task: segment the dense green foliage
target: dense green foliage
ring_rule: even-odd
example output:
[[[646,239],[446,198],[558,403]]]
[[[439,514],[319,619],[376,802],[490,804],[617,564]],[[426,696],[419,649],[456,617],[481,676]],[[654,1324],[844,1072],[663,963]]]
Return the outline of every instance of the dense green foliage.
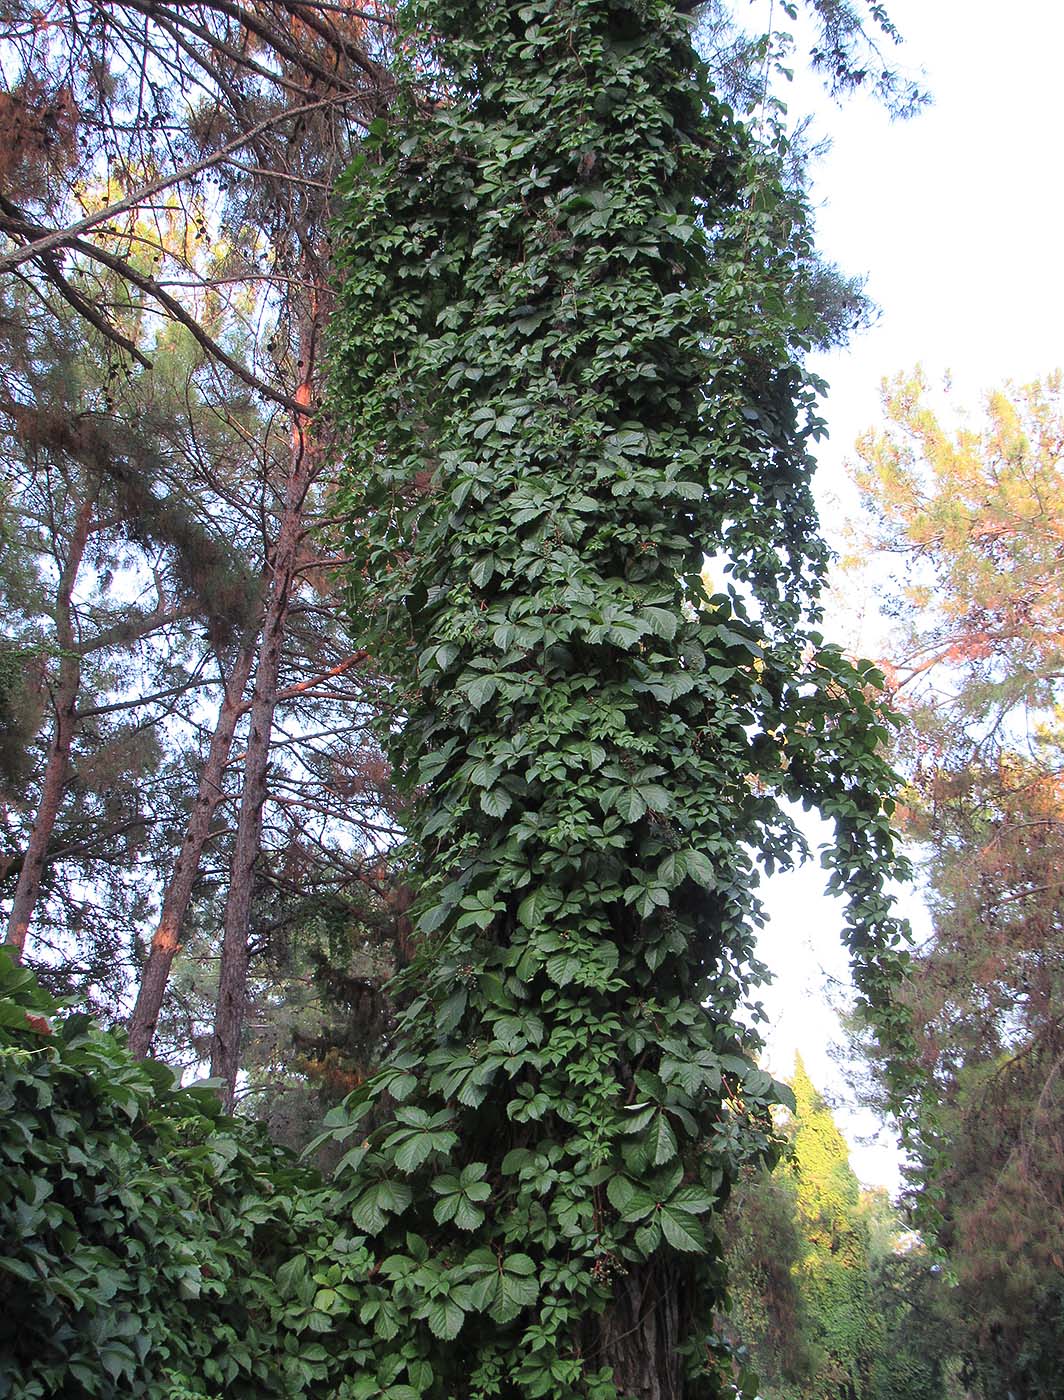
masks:
[[[948,1283],[945,1264],[933,1262],[926,1245],[905,1250],[889,1248],[873,1254],[871,1284],[879,1342],[870,1373],[869,1395],[879,1400],[950,1400],[964,1393],[958,1377],[961,1371],[954,1311],[955,1295]]]
[[[835,824],[832,885],[850,893],[848,934],[859,984],[887,1038],[904,1040],[887,993],[901,956],[883,885],[893,867],[873,668],[853,666],[809,629],[824,563],[808,487],[817,418],[801,352],[816,335],[805,211],[780,179],[779,152],[759,145],[714,95],[689,43],[687,19],[670,0],[437,3],[407,9],[415,65],[393,122],[381,122],[349,182],[338,257],[345,275],[334,333],[334,403],[350,444],[344,491],[353,520],[352,606],[376,658],[396,679],[396,712],[384,736],[406,792],[421,937],[391,1064],[349,1104],[336,1136],[365,1135],[345,1165],[354,1219],[384,1259],[363,1304],[369,1366],[358,1395],[386,1394],[387,1359],[405,1341],[407,1381],[426,1396],[693,1396],[719,1393],[708,1319],[723,1287],[713,1217],[740,1167],[775,1153],[769,1109],[780,1091],[750,1058],[758,1040],[736,1016],[755,979],[756,861],[785,865],[802,845],[779,797],[818,806]],[[711,598],[701,582],[705,553],[721,559],[733,582]]]
[[[119,1043],[80,1014],[57,1017],[55,1003],[0,951],[0,1393],[28,1399],[51,1396],[284,1396],[299,1393],[326,1353],[314,1335],[300,1344],[300,1333],[325,1331],[329,1320],[313,1308],[316,1287],[298,1287],[290,1254],[317,1241],[323,1200],[317,1176],[269,1144],[261,1130],[222,1117],[212,1088],[175,1089],[170,1071],[155,1063],[136,1063]]]

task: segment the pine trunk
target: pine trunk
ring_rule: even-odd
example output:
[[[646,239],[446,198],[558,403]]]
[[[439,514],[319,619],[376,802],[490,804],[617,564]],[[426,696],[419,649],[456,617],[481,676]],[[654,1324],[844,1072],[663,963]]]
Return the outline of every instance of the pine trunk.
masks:
[[[302,537],[305,499],[316,470],[318,453],[308,428],[308,417],[296,416],[292,430],[290,467],[271,565],[271,575],[250,708],[250,723],[240,807],[225,912],[216,1009],[211,1051],[211,1076],[224,1081],[222,1100],[227,1113],[234,1109],[249,964],[249,931],[255,867],[259,854],[273,725],[283,644]],[[312,318],[301,340],[306,376],[297,391],[298,401],[310,407],[316,320]]]
[[[250,638],[240,651],[228,679],[215,728],[180,851],[177,856],[144,969],[130,1025],[130,1047],[136,1058],[145,1058],[150,1051],[172,964],[180,946],[181,929],[216,811],[223,796],[223,774],[230,752],[255,654],[254,646]]]
[[[89,497],[79,507],[66,561],[61,573],[57,595],[55,622],[60,661],[58,683],[52,696],[55,718],[37,813],[22,864],[6,930],[6,942],[15,948],[17,957],[21,958],[39,896],[48,849],[65,790],[72,744],[77,721],[76,708],[81,676],[81,658],[76,646],[72,605],[72,595],[92,526],[95,501]]]

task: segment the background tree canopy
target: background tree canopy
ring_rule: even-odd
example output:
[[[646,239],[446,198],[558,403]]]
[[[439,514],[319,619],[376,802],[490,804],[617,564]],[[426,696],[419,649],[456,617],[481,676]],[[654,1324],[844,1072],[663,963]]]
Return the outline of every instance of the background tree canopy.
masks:
[[[933,401],[931,387],[919,372],[885,386],[885,425],[862,440],[857,478],[869,510],[870,544],[900,575],[893,630],[892,680],[907,717],[894,751],[909,781],[903,813],[906,828],[923,846],[933,933],[918,957],[905,995],[913,1009],[922,1058],[934,1081],[937,1112],[928,1115],[914,1178],[918,1198],[957,1271],[959,1320],[973,1380],[988,1397],[1008,1388],[1022,1396],[1050,1396],[1058,1385],[1061,1270],[1061,982],[1062,958],[1060,649],[1062,468],[1061,376],[988,394],[981,421],[953,429]]]
[[[760,1170],[746,1175],[729,1202],[725,1227],[732,1308],[727,1323],[752,1354],[764,1400],[822,1400],[826,1395],[851,1400],[949,1400],[959,1395],[952,1298],[945,1271],[881,1189],[863,1191],[850,1166],[848,1152],[827,1104],[814,1088],[799,1057],[793,1080],[795,1109],[787,1126],[788,1150],[772,1175]]]

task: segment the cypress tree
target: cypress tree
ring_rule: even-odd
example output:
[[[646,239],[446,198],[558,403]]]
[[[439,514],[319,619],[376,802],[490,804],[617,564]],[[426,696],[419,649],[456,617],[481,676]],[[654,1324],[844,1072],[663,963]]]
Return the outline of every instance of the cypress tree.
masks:
[[[350,511],[352,615],[395,691],[385,739],[406,793],[420,952],[396,992],[404,1003],[390,1062],[330,1120],[333,1136],[356,1141],[340,1169],[352,1216],[377,1262],[358,1290],[366,1369],[352,1395],[675,1399],[724,1393],[711,1316],[725,1292],[714,1219],[742,1165],[774,1155],[771,1108],[784,1091],[753,1063],[758,1040],[739,1013],[756,980],[757,867],[787,864],[802,847],[781,797],[818,805],[836,824],[832,879],[850,893],[848,932],[863,993],[890,1031],[887,987],[902,954],[882,886],[892,860],[871,668],[851,665],[813,630],[825,560],[809,492],[816,395],[800,359],[817,330],[807,283],[812,252],[802,203],[784,188],[778,147],[757,141],[714,93],[676,0],[420,0],[404,10],[411,73],[346,184],[338,253],[345,278],[333,327],[334,406],[349,443],[342,493]],[[727,583],[711,597],[702,579],[708,554]]]
[[[792,1083],[796,1101],[794,1141],[797,1169],[797,1208],[807,1248],[796,1274],[807,1306],[812,1339],[824,1356],[818,1378],[827,1394],[851,1400],[872,1394],[870,1379],[873,1365],[882,1346],[883,1319],[873,1297],[868,1220],[861,1210],[861,1186],[851,1167],[847,1145],[826,1102],[814,1088],[799,1055]]]

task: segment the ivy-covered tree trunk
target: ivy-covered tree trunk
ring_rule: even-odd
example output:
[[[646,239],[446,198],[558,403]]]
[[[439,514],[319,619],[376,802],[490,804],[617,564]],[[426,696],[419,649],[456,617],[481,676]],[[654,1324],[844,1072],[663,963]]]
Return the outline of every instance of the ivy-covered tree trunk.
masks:
[[[401,714],[384,735],[408,794],[420,952],[397,990],[403,1009],[391,1062],[330,1121],[336,1138],[358,1136],[345,1161],[351,1213],[376,1262],[356,1283],[366,1370],[353,1395],[688,1400],[725,1393],[711,1319],[724,1291],[714,1218],[742,1164],[774,1153],[770,1108],[782,1090],[752,1062],[758,1039],[737,1014],[756,975],[756,863],[785,864],[801,844],[778,796],[819,804],[836,821],[835,882],[848,887],[859,984],[881,1006],[898,935],[881,888],[891,858],[870,669],[853,667],[809,629],[824,560],[808,488],[815,399],[799,363],[812,322],[804,212],[780,181],[777,153],[760,149],[711,89],[676,0],[421,0],[405,10],[413,66],[405,100],[350,177],[339,255],[346,279],[334,328],[334,400],[349,443],[353,616],[394,689]],[[707,552],[731,573],[728,590],[707,597],[702,570]]]
[[[706,1319],[694,1316],[692,1310],[705,1296],[702,1290],[695,1291],[690,1269],[660,1251],[657,1257],[627,1270],[614,1283],[610,1306],[589,1324],[581,1349],[589,1357],[600,1356],[606,1363],[618,1395],[636,1400],[677,1400],[690,1392],[685,1384],[683,1345],[693,1331],[704,1330]]]

